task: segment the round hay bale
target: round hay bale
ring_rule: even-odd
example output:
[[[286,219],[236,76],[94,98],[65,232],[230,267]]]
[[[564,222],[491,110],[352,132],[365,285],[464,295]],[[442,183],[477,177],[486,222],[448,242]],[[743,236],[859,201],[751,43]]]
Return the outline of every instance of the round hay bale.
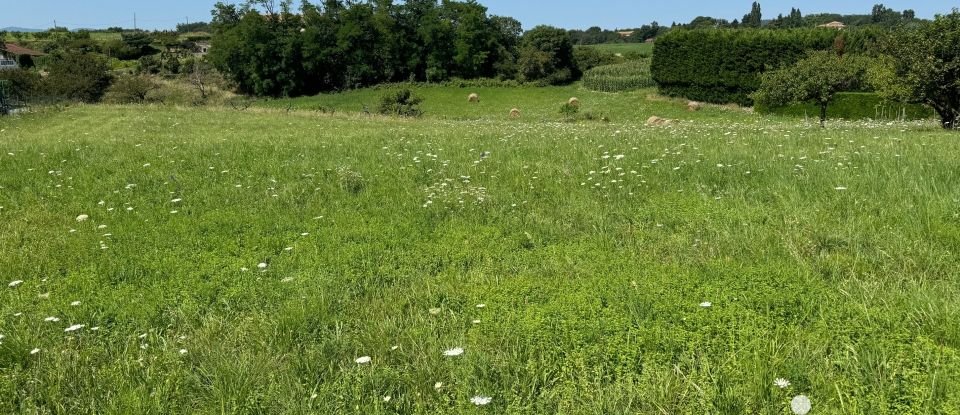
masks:
[[[568,100],[568,104],[571,106],[575,107],[579,107],[580,106],[580,102],[578,98],[574,97],[573,97]]]
[[[510,110],[510,117],[513,118],[519,118],[521,115],[520,109],[514,108]]]
[[[666,119],[656,116],[652,116],[647,120],[646,125],[649,126],[663,126],[671,124],[671,120]]]
[[[689,101],[687,105],[689,111],[694,112],[699,111],[704,106],[700,103],[695,101]]]
[[[474,93],[471,93],[468,97],[468,102],[473,103],[475,103],[479,102],[479,98],[478,94]]]

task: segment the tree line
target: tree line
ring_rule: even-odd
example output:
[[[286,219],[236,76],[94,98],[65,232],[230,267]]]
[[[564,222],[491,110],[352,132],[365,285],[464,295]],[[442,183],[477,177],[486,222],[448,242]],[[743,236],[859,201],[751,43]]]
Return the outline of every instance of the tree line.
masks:
[[[396,5],[392,0],[372,0],[364,2],[325,0],[318,5],[306,1],[296,10],[291,1],[250,0],[238,5],[220,2],[215,5],[211,27],[213,31],[212,48],[209,59],[226,76],[236,83],[240,92],[261,96],[297,96],[401,81],[440,82],[452,79],[492,78],[549,84],[570,82],[578,77],[570,36],[565,30],[542,26],[524,33],[520,22],[513,18],[487,14],[487,8],[473,0],[461,1],[409,0]]]

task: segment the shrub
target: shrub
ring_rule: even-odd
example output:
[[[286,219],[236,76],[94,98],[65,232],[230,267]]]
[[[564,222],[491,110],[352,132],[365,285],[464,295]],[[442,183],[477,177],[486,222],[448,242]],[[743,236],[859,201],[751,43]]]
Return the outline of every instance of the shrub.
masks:
[[[108,72],[110,68],[106,59],[101,55],[89,53],[68,53],[54,59],[51,63],[49,69],[49,74],[46,78],[44,84],[47,92],[52,95],[63,99],[87,102],[96,102],[101,99],[111,83],[112,77]]]
[[[560,114],[564,116],[564,118],[568,120],[572,120],[576,119],[577,114],[579,113],[580,109],[578,105],[574,105],[570,103],[564,103],[560,108]]]
[[[737,103],[743,105],[753,105],[751,94],[759,88],[761,73],[790,65],[805,57],[809,50],[831,50],[838,35],[835,30],[813,28],[785,30],[736,30],[732,29],[674,30],[658,39],[651,66],[651,73],[662,94],[713,103]],[[873,30],[853,30],[841,34],[845,40],[847,52],[865,52],[871,50],[879,33]]]
[[[8,70],[0,71],[0,80],[9,81],[5,90],[8,97],[21,101],[26,101],[38,94],[41,83],[41,76],[35,71],[30,70],[22,69]]]
[[[146,102],[149,92],[159,89],[159,85],[149,77],[141,75],[129,75],[119,77],[108,90],[105,99],[107,102],[121,104],[137,103],[138,104]]]
[[[621,92],[628,91],[655,86],[651,73],[649,60],[638,60],[636,61],[631,61],[620,64],[601,66],[588,71],[583,75],[583,84],[585,88],[596,91],[605,92]]]
[[[408,89],[404,89],[393,93],[389,93],[381,97],[381,101],[378,110],[379,114],[408,117],[418,117],[423,114],[418,105],[423,102],[422,98],[416,96]]]

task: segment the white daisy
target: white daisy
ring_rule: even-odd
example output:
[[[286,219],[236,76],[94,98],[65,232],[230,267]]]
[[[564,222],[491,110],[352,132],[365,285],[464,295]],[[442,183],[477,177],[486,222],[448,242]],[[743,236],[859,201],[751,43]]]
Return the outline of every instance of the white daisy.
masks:
[[[807,396],[803,395],[797,395],[791,402],[791,408],[794,414],[799,415],[805,415],[809,413],[812,408],[812,405],[810,400]]]
[[[785,389],[791,385],[791,382],[783,378],[778,378],[774,380],[774,385],[781,389]]]
[[[40,352],[42,350],[38,348],[35,348],[29,352],[31,353],[29,354],[34,355]]]
[[[710,302],[702,302],[700,305],[701,307],[706,308],[712,307],[712,303]]]
[[[188,353],[189,352],[185,349],[180,349],[179,352],[179,354],[184,355]]]
[[[262,262],[257,265],[258,269],[263,270],[265,270],[268,266],[268,264]]]
[[[178,203],[182,201],[182,199],[181,198],[177,198],[172,200],[171,199],[171,203]]]
[[[69,304],[72,306],[77,306],[81,305],[81,302],[79,301],[74,301]]]
[[[56,322],[60,321],[60,319],[56,317],[51,316],[46,318],[45,317],[44,321],[49,322]]]
[[[492,397],[482,396],[477,395],[471,398],[470,402],[478,406],[483,406],[488,404],[492,401]]]
[[[363,356],[358,358],[354,361],[358,364],[366,364],[371,362],[372,360],[373,359],[369,356]]]
[[[434,384],[434,388],[438,390],[442,388],[443,387],[443,383],[441,382],[437,382]]]
[[[89,219],[89,215],[85,214],[81,214],[76,217],[76,221],[79,222],[83,222],[88,220]]]
[[[388,395],[383,397],[383,400],[386,404],[386,402],[390,402],[392,398],[392,397]]]
[[[464,353],[464,349],[459,347],[449,349],[443,352],[444,356],[450,357],[454,357],[462,355]]]
[[[486,304],[478,304],[477,303],[476,308],[485,308],[486,306]]]
[[[85,325],[81,324],[75,324],[77,325],[72,325],[63,331],[68,332],[72,332],[77,331],[85,327]]]
[[[20,280],[16,280],[11,282],[7,285],[10,287],[16,287],[24,282],[25,281]]]

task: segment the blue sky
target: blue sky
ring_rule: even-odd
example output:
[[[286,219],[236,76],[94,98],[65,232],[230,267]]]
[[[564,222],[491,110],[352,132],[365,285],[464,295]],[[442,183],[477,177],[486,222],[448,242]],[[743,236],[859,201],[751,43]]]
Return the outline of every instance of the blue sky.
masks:
[[[672,22],[687,22],[700,15],[732,19],[741,17],[749,11],[752,0],[720,1],[694,0],[659,0],[651,1],[629,0],[480,0],[492,13],[518,18],[527,29],[539,24],[547,24],[568,28],[585,28],[596,25],[606,28],[634,27],[653,21],[668,25]],[[188,21],[209,20],[214,0],[156,0],[142,1],[120,0],[4,0],[0,10],[0,27],[49,28],[56,20],[58,25],[73,28],[104,28],[112,26],[132,27],[136,13],[138,27],[147,29],[172,28],[178,23]],[[912,8],[922,17],[931,17],[936,13],[944,13],[959,5],[956,1],[938,0],[931,1],[879,0],[761,0],[765,18],[775,17],[779,13],[788,13],[791,7],[799,6],[804,14],[827,12],[867,14],[877,1],[897,10]]]

